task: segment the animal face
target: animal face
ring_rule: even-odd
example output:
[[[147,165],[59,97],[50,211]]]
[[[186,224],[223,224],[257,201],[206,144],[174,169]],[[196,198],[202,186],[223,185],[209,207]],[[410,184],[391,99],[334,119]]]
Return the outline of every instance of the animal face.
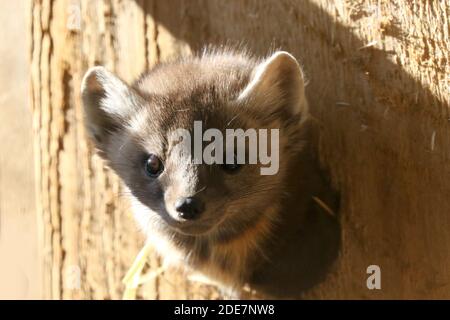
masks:
[[[191,237],[208,237],[219,240],[224,240],[241,232],[260,218],[267,209],[279,202],[282,197],[285,171],[291,155],[300,143],[298,135],[300,121],[306,113],[302,75],[299,67],[293,56],[279,51],[266,60],[259,61],[238,53],[215,53],[161,65],[143,76],[131,87],[101,67],[92,68],[85,76],[82,89],[87,125],[99,152],[123,181],[132,198],[138,220],[146,232],[157,230],[176,235]],[[279,153],[276,173],[272,175],[261,174],[263,168],[268,166],[260,162],[248,163],[256,142],[251,143],[251,132],[259,133],[258,129],[279,130],[278,139],[268,141],[268,156],[275,152]],[[222,161],[197,163],[194,159],[199,147],[201,156],[209,154]],[[204,134],[209,131],[224,138],[218,145],[217,140]],[[245,163],[239,163],[237,154],[245,156]],[[270,135],[265,137],[257,136],[257,143],[260,147],[258,139],[270,139]],[[229,138],[234,129],[238,134]],[[236,143],[241,137],[244,144]]]

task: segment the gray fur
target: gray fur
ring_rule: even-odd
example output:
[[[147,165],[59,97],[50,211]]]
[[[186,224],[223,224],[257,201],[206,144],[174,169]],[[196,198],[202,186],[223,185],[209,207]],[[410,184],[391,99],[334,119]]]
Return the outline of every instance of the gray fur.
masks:
[[[131,195],[136,217],[144,232],[164,256],[204,274],[224,287],[237,290],[247,283],[265,294],[279,296],[285,292],[278,286],[282,284],[290,287],[289,294],[297,294],[316,283],[336,254],[339,242],[337,221],[331,219],[312,202],[312,196],[322,197],[332,208],[337,210],[335,198],[318,165],[305,95],[302,71],[293,57],[286,53],[276,53],[267,59],[256,59],[244,53],[227,50],[207,52],[201,55],[159,65],[144,74],[131,86],[99,66],[88,71],[83,81],[82,92],[87,125],[100,153],[123,181]],[[228,128],[280,128],[280,171],[275,176],[261,176],[258,165],[246,165],[236,174],[228,175],[216,165],[194,165],[173,150],[177,143],[171,140],[171,132],[179,128],[191,130],[194,120],[202,120],[205,128],[217,128],[223,132]],[[173,207],[176,198],[195,195],[206,203],[206,211],[197,222],[177,222]],[[159,178],[151,180],[143,174],[142,165],[148,153],[158,154],[166,168]],[[306,239],[308,224],[313,228],[325,224],[314,232],[311,239]],[[296,254],[295,246],[298,240],[311,244],[311,248],[299,245],[300,251]],[[326,252],[326,257],[311,251],[312,247]]]

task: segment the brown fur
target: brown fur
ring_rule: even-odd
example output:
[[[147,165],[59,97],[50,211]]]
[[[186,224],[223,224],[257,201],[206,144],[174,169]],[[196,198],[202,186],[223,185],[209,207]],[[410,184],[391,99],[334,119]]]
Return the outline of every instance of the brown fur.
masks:
[[[293,223],[296,231],[301,225],[309,209],[303,207],[292,221],[286,221],[286,203],[291,204],[296,197],[311,197],[311,190],[300,190],[298,183],[288,183],[291,172],[302,153],[310,154],[307,125],[309,120],[301,70],[293,58],[285,53],[276,54],[267,59],[255,59],[244,53],[228,51],[213,51],[202,55],[160,65],[142,75],[133,86],[128,86],[104,69],[95,69],[88,72],[83,83],[83,96],[87,117],[87,122],[99,152],[122,179],[132,198],[137,219],[142,229],[164,257],[173,262],[200,272],[227,288],[238,289],[246,283],[252,283],[257,268],[263,266],[270,267],[274,255],[269,252],[277,243],[281,227]],[[194,120],[202,120],[205,129],[216,128],[224,132],[228,128],[280,128],[280,157],[279,172],[272,176],[260,175],[260,165],[245,165],[236,174],[228,175],[215,165],[194,165],[173,151],[178,142],[171,140],[171,132],[179,128],[192,129]],[[183,225],[173,220],[173,204],[177,198],[194,195],[206,202],[206,211],[198,222]],[[163,160],[165,171],[157,180],[149,181],[141,171],[142,160],[149,153],[157,154]],[[313,178],[312,191],[318,188],[320,178]],[[309,201],[298,201],[303,206],[310,206]]]

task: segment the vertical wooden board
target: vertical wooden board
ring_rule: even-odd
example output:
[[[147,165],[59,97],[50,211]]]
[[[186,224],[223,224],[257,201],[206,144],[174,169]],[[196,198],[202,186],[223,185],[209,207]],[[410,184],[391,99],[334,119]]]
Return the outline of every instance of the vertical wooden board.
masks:
[[[131,250],[123,250],[124,243],[114,243],[116,233],[122,232],[121,220],[126,220],[118,212],[122,212],[120,201],[111,195],[118,183],[116,178],[110,177],[100,161],[92,157],[92,151],[85,139],[79,95],[79,88],[85,63],[82,53],[82,39],[80,30],[68,28],[68,14],[74,14],[69,7],[78,3],[62,1],[32,2],[32,9],[34,16],[32,23],[33,36],[31,40],[33,74],[32,75],[33,103],[35,119],[35,147],[39,172],[38,181],[38,207],[42,224],[41,231],[42,252],[44,259],[43,281],[45,297],[54,299],[65,298],[120,298],[121,288],[120,280],[125,268],[113,253],[122,252],[126,253]],[[127,257],[126,264],[131,263],[132,258],[123,253],[120,257]],[[132,246],[136,250],[137,243],[133,242]]]

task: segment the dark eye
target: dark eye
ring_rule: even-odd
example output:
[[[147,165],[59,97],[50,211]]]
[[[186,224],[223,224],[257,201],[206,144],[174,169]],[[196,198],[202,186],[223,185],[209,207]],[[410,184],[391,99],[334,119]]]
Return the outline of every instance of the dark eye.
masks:
[[[241,165],[237,163],[237,158],[235,154],[234,158],[234,162],[232,163],[223,163],[222,166],[223,170],[227,173],[232,174],[237,172],[241,167]]]
[[[163,171],[164,167],[161,161],[156,155],[152,154],[150,154],[145,162],[144,166],[145,172],[149,177],[155,178],[159,176]]]

